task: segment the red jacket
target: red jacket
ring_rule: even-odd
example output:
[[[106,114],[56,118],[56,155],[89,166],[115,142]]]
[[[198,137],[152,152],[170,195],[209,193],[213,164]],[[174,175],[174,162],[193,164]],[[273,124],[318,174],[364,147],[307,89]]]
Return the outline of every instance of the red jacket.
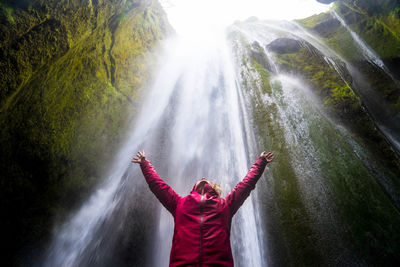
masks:
[[[174,232],[170,257],[170,266],[234,266],[230,243],[230,231],[232,218],[253,189],[264,170],[267,163],[265,157],[259,157],[255,162],[243,180],[237,184],[233,190],[224,198],[219,197],[212,187],[207,184],[204,187],[204,194],[202,195],[200,189],[193,191],[188,195],[184,197],[179,196],[175,191],[160,178],[155,169],[149,161],[145,160],[140,165],[146,180],[151,190],[168,211],[173,215],[175,223]]]

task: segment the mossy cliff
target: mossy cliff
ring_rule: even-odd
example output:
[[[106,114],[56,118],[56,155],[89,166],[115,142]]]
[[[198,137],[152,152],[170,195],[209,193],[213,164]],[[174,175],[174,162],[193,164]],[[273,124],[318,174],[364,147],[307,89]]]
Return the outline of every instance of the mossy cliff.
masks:
[[[285,37],[276,39],[270,43],[262,44],[249,40],[238,32],[232,32],[231,36],[241,79],[241,85],[250,104],[253,117],[251,122],[256,132],[257,141],[260,149],[267,147],[275,153],[276,158],[267,171],[266,182],[261,181],[258,191],[267,222],[268,250],[270,266],[380,266],[400,263],[400,246],[396,238],[400,233],[400,180],[400,161],[390,145],[376,127],[373,119],[366,110],[362,99],[354,90],[353,82],[344,62],[337,59],[330,59],[306,40],[289,38],[282,32],[276,35]],[[245,29],[250,26],[243,22]]]
[[[354,31],[385,60],[389,61],[398,58],[400,53],[400,1],[394,0],[377,0],[365,1],[343,0],[341,1],[335,1],[334,8],[338,14],[342,17],[348,26]],[[345,36],[345,31],[339,27],[341,24],[327,13],[322,13],[299,21],[302,23],[327,38],[339,38],[342,42],[336,42],[335,48],[339,49],[350,58],[354,58],[355,55],[350,55],[351,48],[346,45],[350,40],[350,35]],[[336,40],[330,40],[333,45]]]
[[[296,51],[289,53],[275,53],[278,67],[284,72],[301,76],[314,92],[319,97],[323,107],[328,113],[340,123],[345,125],[365,141],[368,146],[382,159],[382,164],[390,166],[391,169],[396,170],[396,166],[397,158],[385,139],[379,131],[377,131],[373,120],[365,110],[360,96],[356,94],[350,86],[352,86],[352,79],[346,69],[344,63],[338,62],[328,63],[322,54],[310,44],[303,41],[302,45]],[[337,72],[337,68],[342,72],[342,76]]]
[[[363,1],[349,0],[329,1],[320,1],[323,2],[334,2],[334,9],[339,16],[343,19],[350,29],[360,36],[360,37],[382,60],[395,78],[399,80],[400,66],[400,1],[394,0]],[[316,15],[298,21],[304,26],[308,28],[321,37],[332,48],[352,64],[363,75],[367,83],[371,84],[379,97],[388,104],[389,112],[394,114],[400,111],[400,89],[398,85],[392,83],[392,77],[390,77],[381,69],[368,62],[363,58],[360,50],[355,43],[349,31],[335,18],[329,12]]]
[[[0,4],[0,138],[1,197],[0,201],[4,217],[2,221],[2,251],[5,264],[16,264],[15,258],[23,247],[32,252],[32,246],[41,245],[51,230],[55,214],[63,214],[81,200],[106,171],[126,128],[128,120],[132,118],[142,87],[149,78],[153,60],[149,57],[158,43],[170,30],[166,17],[157,1],[103,0],[85,0],[63,1],[54,0],[26,1],[3,1]]]

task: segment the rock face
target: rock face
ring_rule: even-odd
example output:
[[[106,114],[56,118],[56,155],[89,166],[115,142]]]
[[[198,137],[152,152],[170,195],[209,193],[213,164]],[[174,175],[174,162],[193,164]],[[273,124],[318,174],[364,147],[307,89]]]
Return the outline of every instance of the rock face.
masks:
[[[400,1],[350,1],[344,0],[335,2],[334,8],[338,15],[343,19],[350,29],[356,33],[383,61],[396,79],[400,78],[399,70],[400,46],[400,19],[399,15],[400,5]],[[364,73],[365,78],[369,84],[373,84],[377,95],[385,101],[394,114],[400,111],[400,88],[392,83],[392,79],[381,69],[366,61],[362,54],[360,49],[349,31],[335,18],[329,13],[323,13],[298,21],[304,26],[310,29],[320,36],[331,47],[348,61],[357,66],[357,69]]]
[[[120,141],[130,114],[134,114],[141,87],[149,78],[152,61],[150,55],[156,45],[170,30],[166,17],[157,1],[113,0],[76,0],[72,1],[44,0],[0,1],[0,144],[1,178],[2,192],[0,198],[1,208],[7,216],[1,220],[2,251],[5,265],[16,264],[15,258],[20,258],[18,253],[24,248],[35,253],[51,230],[55,213],[61,215],[84,197],[106,170]]]
[[[299,51],[301,47],[301,43],[298,41],[293,39],[287,38],[278,38],[267,45],[267,49],[273,52],[280,54],[290,53],[297,52]]]
[[[274,161],[275,167],[268,176],[267,185],[258,192],[262,203],[259,209],[265,211],[268,223],[266,234],[271,245],[268,249],[271,266],[359,266],[381,266],[399,263],[400,243],[396,240],[400,232],[400,217],[398,211],[400,207],[400,162],[391,145],[376,125],[376,121],[367,110],[365,94],[361,95],[359,91],[378,87],[370,72],[365,73],[371,77],[366,83],[358,83],[360,79],[351,70],[356,62],[358,48],[336,38],[345,31],[328,13],[323,21],[316,15],[306,22],[328,22],[329,28],[323,29],[326,34],[317,45],[309,39],[293,40],[291,28],[275,32],[276,25],[265,21],[262,28],[249,22],[237,23],[238,33],[231,34],[241,77],[241,85],[247,93],[252,109],[252,117],[259,147],[269,147],[279,156]],[[331,39],[354,60],[343,60],[321,48],[322,44],[336,50],[336,46],[330,45]],[[239,35],[247,29],[254,31],[255,27],[265,34],[265,38],[257,36],[257,43],[250,37]],[[287,49],[288,43],[301,42],[300,48]],[[276,49],[267,54],[261,47],[271,47],[274,42]],[[277,36],[286,36],[286,40],[269,41]],[[385,88],[396,84],[392,81],[387,81]],[[316,113],[315,107],[322,111],[321,116]],[[272,72],[269,68],[270,64],[276,67]],[[356,142],[363,148],[355,147]],[[376,65],[372,70],[377,71]]]
[[[329,4],[334,2],[339,3],[345,4],[351,6],[357,10],[361,10],[365,11],[369,14],[387,14],[394,11],[398,13],[399,11],[395,9],[400,6],[400,2],[397,0],[316,0],[317,2],[325,4]]]
[[[327,20],[322,22],[314,27],[313,30],[318,33],[321,37],[328,38],[333,36],[335,32],[339,29],[341,25],[339,21],[335,19],[329,19]]]
[[[273,71],[272,67],[262,48],[258,42],[254,42],[251,47],[252,47],[251,52],[251,56],[255,61],[258,64],[265,69],[266,69],[269,71]]]

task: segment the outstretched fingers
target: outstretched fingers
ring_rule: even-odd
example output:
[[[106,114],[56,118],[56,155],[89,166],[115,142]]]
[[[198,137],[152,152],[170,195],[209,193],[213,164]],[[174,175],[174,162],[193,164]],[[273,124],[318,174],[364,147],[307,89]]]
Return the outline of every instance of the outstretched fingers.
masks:
[[[137,156],[133,158],[131,162],[134,163],[141,163],[143,159],[144,161],[145,157],[145,153],[144,150],[142,151],[138,151],[136,155]]]
[[[269,162],[273,161],[274,157],[274,154],[272,152],[268,152],[266,156],[267,163],[268,162]]]
[[[265,153],[267,152],[263,151],[260,156],[265,158],[267,161],[267,163],[271,162],[274,158],[274,156],[272,152]]]

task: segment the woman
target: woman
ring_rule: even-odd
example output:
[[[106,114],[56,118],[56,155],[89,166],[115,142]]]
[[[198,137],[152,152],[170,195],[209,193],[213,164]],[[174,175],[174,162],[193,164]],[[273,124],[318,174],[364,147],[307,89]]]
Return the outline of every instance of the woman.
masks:
[[[233,190],[224,198],[220,197],[221,191],[219,186],[203,178],[195,184],[190,194],[184,197],[179,196],[175,191],[160,178],[155,169],[149,161],[145,159],[145,153],[139,151],[136,157],[131,161],[134,163],[139,163],[144,176],[151,190],[166,209],[171,213],[174,218],[175,225],[170,258],[170,266],[234,266],[230,243],[230,231],[232,218],[237,211],[254,188],[258,180],[261,176],[267,163],[271,162],[274,158],[273,153],[262,152],[253,165],[243,180],[237,184]]]

